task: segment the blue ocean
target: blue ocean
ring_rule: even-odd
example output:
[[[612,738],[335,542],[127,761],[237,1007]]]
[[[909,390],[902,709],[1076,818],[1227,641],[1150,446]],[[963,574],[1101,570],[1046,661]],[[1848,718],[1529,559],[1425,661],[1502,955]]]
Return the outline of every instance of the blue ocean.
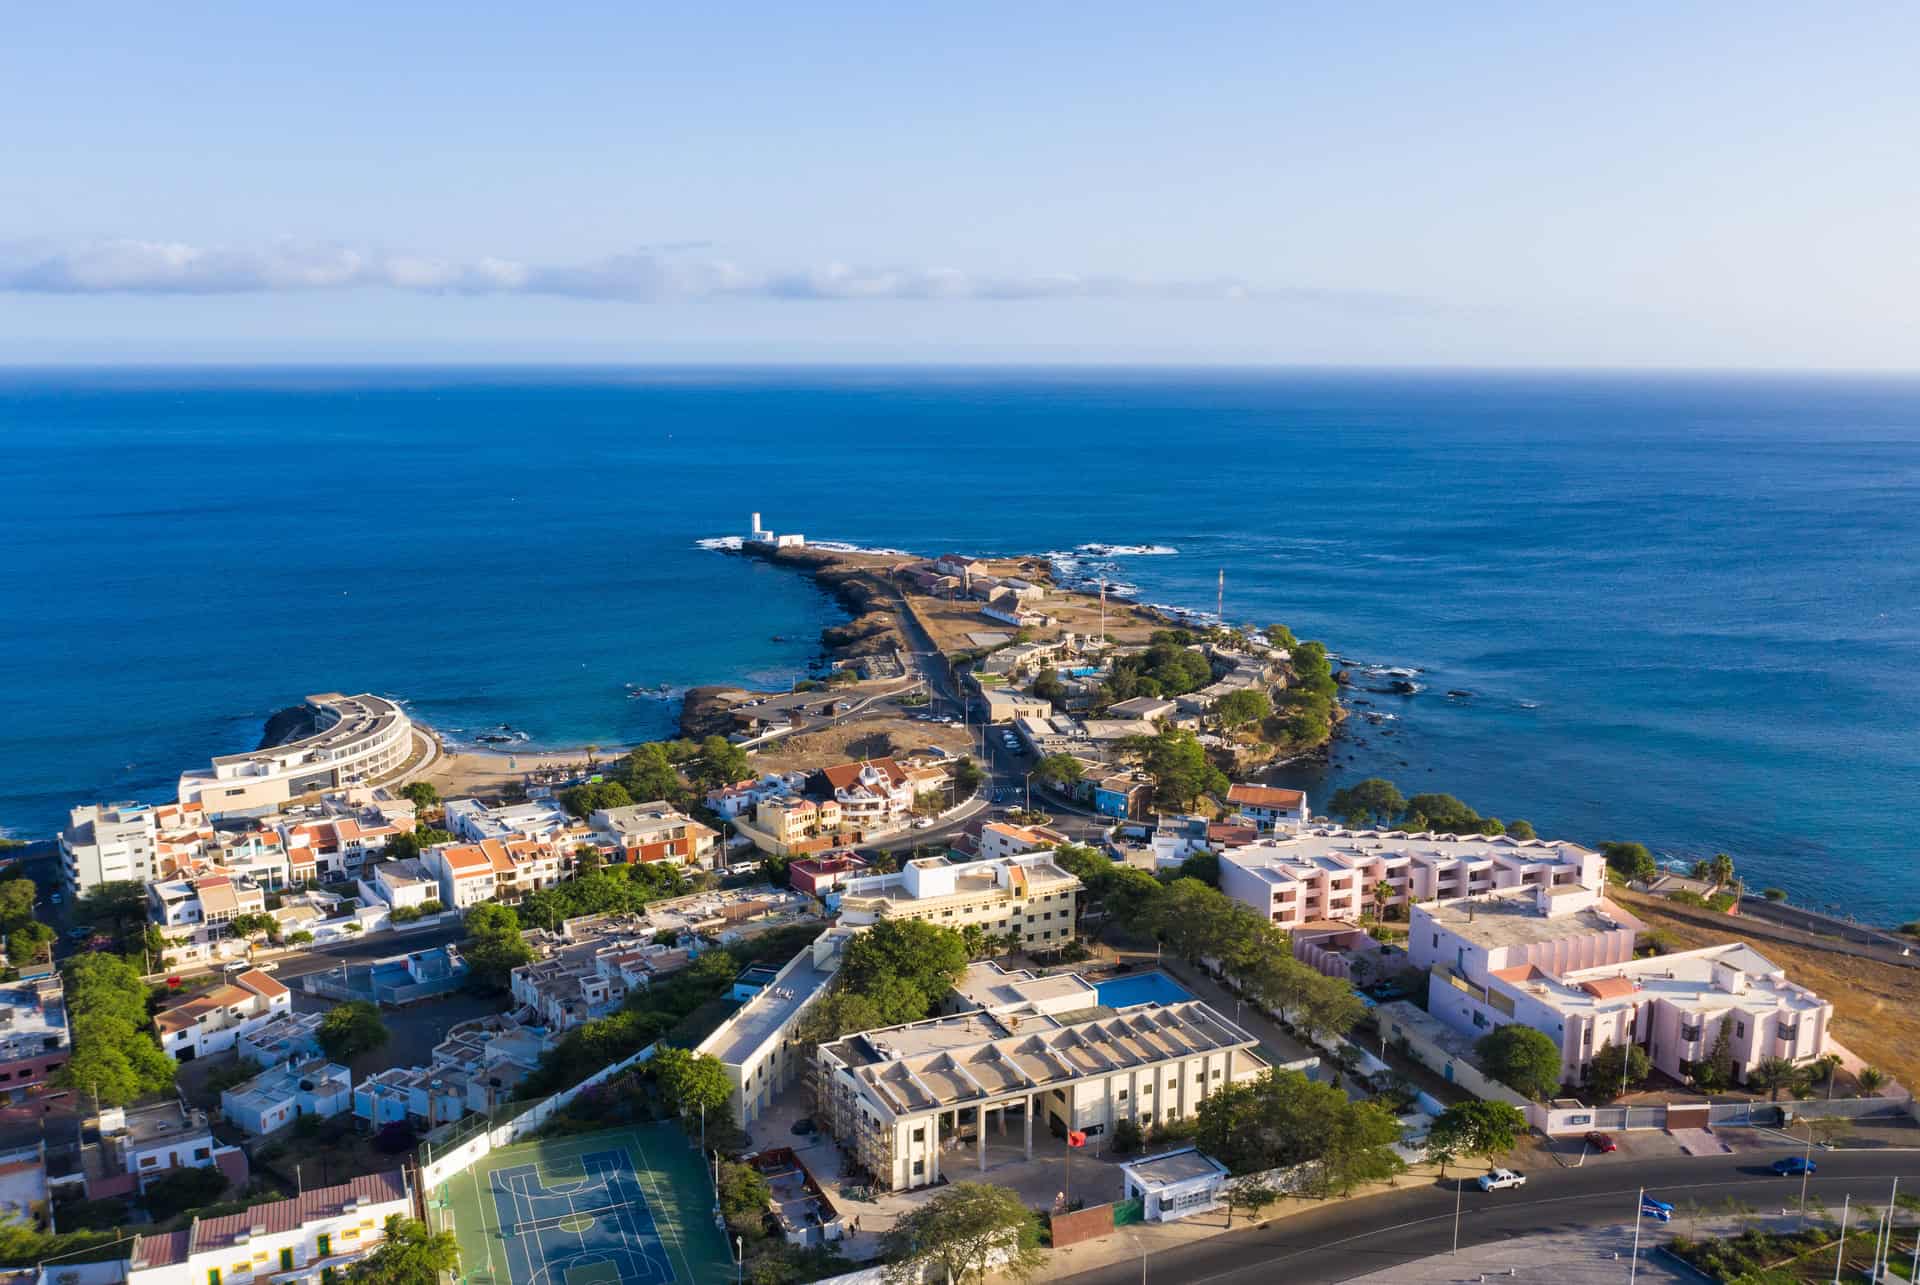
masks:
[[[1380,722],[1355,720],[1333,763],[1299,776],[1316,795],[1374,773],[1581,841],[1634,838],[1677,860],[1728,850],[1751,881],[1882,922],[1916,916],[1920,892],[1907,807],[1920,793],[1920,381],[1858,378],[1362,373],[295,369],[0,373],[0,685],[9,714],[0,748],[0,827],[46,835],[77,801],[168,797],[179,769],[256,743],[264,717],[311,691],[369,689],[407,699],[417,715],[461,740],[504,727],[535,745],[623,742],[669,732],[674,702],[627,697],[627,684],[780,683],[805,670],[837,609],[804,579],[697,544],[744,529],[755,509],[777,530],[920,553],[1058,551],[1135,587],[1144,600],[1211,609],[1222,569],[1231,621],[1283,621],[1360,665],[1417,669],[1417,696],[1368,695]],[[1084,552],[1093,543],[1155,552]]]

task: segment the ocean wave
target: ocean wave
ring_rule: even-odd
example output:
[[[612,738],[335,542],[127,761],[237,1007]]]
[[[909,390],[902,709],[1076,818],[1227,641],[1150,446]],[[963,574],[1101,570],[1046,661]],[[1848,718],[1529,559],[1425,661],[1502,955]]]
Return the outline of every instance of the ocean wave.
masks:
[[[1179,551],[1176,547],[1161,545],[1131,545],[1121,544],[1087,543],[1076,547],[1075,552],[1101,557],[1150,556],[1177,556]]]
[[[884,547],[867,547],[844,541],[820,540],[809,542],[808,547],[831,552],[858,553],[882,556],[909,557],[914,556],[903,550]]]
[[[695,547],[710,551],[738,551],[744,546],[744,538],[736,535],[700,539],[695,541]]]

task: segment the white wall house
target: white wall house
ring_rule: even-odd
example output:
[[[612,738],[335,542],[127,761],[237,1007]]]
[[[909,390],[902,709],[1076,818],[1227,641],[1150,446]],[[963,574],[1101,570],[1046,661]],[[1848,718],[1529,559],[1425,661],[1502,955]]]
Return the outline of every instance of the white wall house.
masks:
[[[412,1193],[401,1169],[362,1177],[337,1186],[308,1190],[295,1199],[256,1205],[238,1214],[194,1220],[189,1228],[135,1239],[127,1272],[128,1285],[316,1285],[345,1278],[347,1268],[382,1244],[387,1217],[412,1215]]]
[[[233,1048],[239,1037],[291,1012],[291,994],[287,987],[259,969],[250,969],[211,989],[157,1014],[154,1020],[162,1048],[179,1062]]]

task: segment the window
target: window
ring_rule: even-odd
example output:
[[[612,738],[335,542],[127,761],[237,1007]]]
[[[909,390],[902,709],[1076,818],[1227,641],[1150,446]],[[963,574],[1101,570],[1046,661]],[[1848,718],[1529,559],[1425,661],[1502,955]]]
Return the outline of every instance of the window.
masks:
[[[1472,1014],[1473,1025],[1477,1028],[1485,1028],[1488,1024],[1484,1014],[1476,1010]]]
[[[331,1236],[327,1233],[322,1233],[317,1236],[317,1257],[325,1258],[331,1256]]]
[[[912,1136],[912,1141],[917,1142],[923,1142],[925,1137],[925,1131],[924,1127],[914,1129]]]
[[[1222,1078],[1223,1073],[1221,1069],[1215,1068],[1211,1074],[1211,1078],[1217,1080]]]
[[[295,1265],[293,1248],[281,1248],[279,1255],[279,1269],[284,1272],[292,1270]]]
[[[220,1269],[216,1268],[209,1268],[207,1274],[207,1281],[208,1285],[221,1285],[222,1275]]]
[[[210,1148],[198,1148],[193,1153],[194,1159],[202,1161],[210,1160],[211,1156],[210,1152]]]
[[[1736,1021],[1735,1028],[1735,1038],[1744,1038],[1746,1033],[1744,1021]]]
[[[1129,1095],[1128,1090],[1124,1089],[1118,1091],[1117,1100],[1123,1102],[1128,1100]]]
[[[1140,1092],[1143,1097],[1153,1093],[1155,1086],[1150,1082],[1141,1086]]]
[[[925,1164],[924,1160],[914,1160],[912,1167],[912,1171],[915,1176],[920,1176],[924,1174]]]

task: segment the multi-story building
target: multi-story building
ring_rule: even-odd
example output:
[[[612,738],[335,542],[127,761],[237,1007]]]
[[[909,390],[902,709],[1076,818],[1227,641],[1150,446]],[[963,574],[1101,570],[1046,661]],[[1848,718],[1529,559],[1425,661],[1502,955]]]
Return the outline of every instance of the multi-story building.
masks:
[[[1531,839],[1315,828],[1221,851],[1221,889],[1283,928],[1328,919],[1355,920],[1369,907],[1399,905],[1414,901],[1449,901],[1506,888],[1602,886],[1604,861],[1599,854],[1572,843]]]
[[[255,1205],[239,1213],[195,1220],[186,1229],[136,1237],[127,1268],[126,1285],[327,1285],[344,1279],[349,1268],[383,1244],[387,1218],[413,1216],[413,1194],[402,1170],[354,1178],[345,1184],[308,1190],[293,1199]]]
[[[960,863],[941,856],[911,860],[898,872],[849,880],[842,883],[841,923],[866,926],[887,919],[923,919],[956,929],[977,926],[993,936],[1012,937],[1025,949],[1058,947],[1073,938],[1081,881],[1055,864],[1050,852]]]
[[[249,878],[215,873],[198,878],[160,881],[148,885],[149,912],[152,921],[166,929],[201,925],[216,927],[229,923],[240,915],[265,913],[265,893]]]
[[[58,975],[10,984],[0,989],[0,1094],[13,1102],[39,1090],[51,1074],[63,1068],[71,1054],[71,1033],[65,1009],[62,983]]]
[[[393,909],[418,909],[430,902],[438,902],[443,895],[440,876],[428,869],[423,860],[410,858],[383,862],[371,868],[369,888]]]
[[[832,799],[818,801],[796,796],[784,796],[763,801],[756,806],[751,833],[762,834],[778,855],[810,853],[858,842],[861,831],[849,827],[840,803]]]
[[[70,894],[79,897],[102,883],[123,881],[146,882],[160,873],[157,860],[158,825],[155,809],[143,804],[124,802],[76,807],[70,811],[70,824],[58,835],[63,881]]]
[[[594,834],[617,849],[623,860],[631,864],[662,861],[692,865],[707,864],[719,837],[714,830],[684,815],[663,799],[595,811],[589,821]]]
[[[697,1052],[714,1056],[721,1062],[733,1087],[731,1106],[735,1121],[744,1127],[759,1117],[774,1097],[802,1071],[805,1046],[795,1041],[794,1032],[802,1017],[826,992],[840,966],[847,944],[859,930],[842,926],[826,931],[799,952],[756,993],[697,1046]]]
[[[265,1070],[248,1080],[221,1092],[221,1115],[251,1137],[261,1137],[274,1132],[304,1115],[324,1119],[352,1109],[352,1086],[348,1068],[319,1057],[297,1064],[291,1062]]]
[[[631,992],[650,986],[655,979],[687,967],[691,957],[688,951],[652,942],[650,933],[628,937],[605,936],[558,948],[550,957],[513,969],[510,982],[513,999],[533,1012],[538,1022],[554,1032],[564,1032],[616,1011]]]
[[[471,841],[524,839],[548,842],[560,842],[577,830],[584,841],[587,832],[557,800],[551,798],[531,799],[520,803],[490,807],[473,798],[449,800],[444,806],[445,828],[457,837]]]
[[[1068,835],[1044,826],[1022,826],[1007,822],[994,821],[983,825],[979,838],[979,853],[982,858],[993,859],[1009,857],[1042,850],[1048,850],[1071,841]]]
[[[552,1045],[543,1033],[521,1027],[512,1017],[496,1016],[454,1027],[447,1039],[434,1048],[427,1066],[393,1067],[374,1073],[354,1087],[353,1113],[374,1128],[404,1120],[429,1128],[459,1119],[471,1112],[486,1112],[512,1099],[516,1087],[538,1066],[542,1053]]]
[[[890,756],[824,768],[821,773],[832,798],[839,805],[843,825],[869,832],[900,824],[910,815],[916,796],[915,786],[908,771]]]
[[[141,1192],[152,1179],[186,1168],[216,1168],[236,1185],[244,1185],[250,1173],[243,1150],[217,1141],[205,1113],[187,1108],[177,1100],[170,1100],[142,1107],[101,1111],[96,1123],[100,1147],[82,1152],[88,1198],[98,1199]]]
[[[503,886],[512,885],[515,880],[515,867],[504,840],[489,839],[477,843],[440,845],[426,850],[420,858],[421,867],[440,882],[439,900],[443,906],[462,910],[481,903],[501,899],[498,895]]]
[[[788,866],[788,884],[794,890],[818,898],[824,899],[848,880],[860,877],[870,866],[853,851],[829,852],[819,857],[794,860]]]
[[[210,768],[191,770],[180,777],[178,797],[182,803],[201,802],[210,817],[269,813],[297,798],[372,783],[401,769],[412,751],[412,723],[396,703],[370,694],[325,693],[305,698],[317,731],[299,740],[246,753],[216,757]]]
[[[1018,1136],[1031,1159],[1036,1119],[1059,1135],[1073,1129],[1099,1136],[1124,1119],[1142,1126],[1191,1117],[1207,1095],[1269,1069],[1256,1051],[1258,1041],[1200,1001],[1135,1006],[1107,1016],[983,1007],[965,1013],[861,1033],[818,1047],[825,1126],[888,1189],[917,1188],[963,1174],[969,1152],[984,1171],[989,1134]]]
[[[1414,907],[1409,944],[1413,965],[1432,968],[1427,1011],[1464,1035],[1479,1036],[1501,1025],[1518,1022],[1550,1036],[1561,1049],[1563,1079],[1577,1084],[1587,1078],[1594,1055],[1611,1044],[1641,1046],[1657,1069],[1677,1079],[1685,1077],[1684,1063],[1706,1059],[1724,1028],[1735,1075],[1741,1079],[1763,1060],[1777,1056],[1802,1064],[1826,1053],[1832,1007],[1750,947],[1739,942],[1639,960],[1632,957],[1634,938],[1643,925],[1592,889],[1513,889],[1478,899]]]
[[[1302,790],[1246,784],[1233,784],[1226,797],[1229,811],[1247,820],[1263,833],[1293,829],[1307,825],[1310,819],[1307,796]]]
[[[178,1062],[231,1048],[242,1036],[291,1011],[291,996],[287,987],[259,969],[247,969],[226,982],[158,1013],[154,1019],[161,1047]]]

